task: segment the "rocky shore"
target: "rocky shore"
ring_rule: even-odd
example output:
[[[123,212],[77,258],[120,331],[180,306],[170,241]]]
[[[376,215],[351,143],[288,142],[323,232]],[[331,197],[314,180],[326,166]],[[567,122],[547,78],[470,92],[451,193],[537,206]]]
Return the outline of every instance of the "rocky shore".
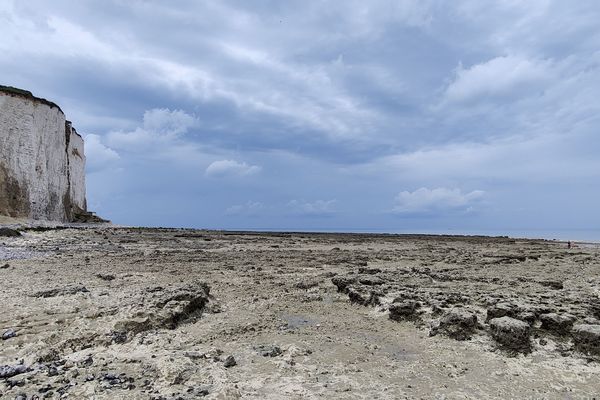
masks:
[[[104,226],[86,227],[1,228],[0,233],[0,300],[3,306],[0,322],[0,398],[25,400],[50,398],[93,399],[286,399],[325,398],[354,399],[438,398],[592,398],[600,392],[597,378],[600,368],[600,247],[585,244],[570,249],[562,242],[502,238],[446,236],[223,232],[173,229],[141,229]]]

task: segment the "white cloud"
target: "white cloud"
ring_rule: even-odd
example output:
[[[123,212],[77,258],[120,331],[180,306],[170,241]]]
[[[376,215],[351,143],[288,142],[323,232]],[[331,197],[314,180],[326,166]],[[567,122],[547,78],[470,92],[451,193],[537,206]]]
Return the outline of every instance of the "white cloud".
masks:
[[[525,58],[513,56],[496,57],[484,63],[477,64],[465,70],[460,64],[456,71],[455,79],[447,88],[445,94],[446,100],[452,102],[460,102],[482,97],[490,97],[507,95],[516,90],[526,90],[550,80],[553,75],[550,61],[533,61]]]
[[[484,196],[484,192],[480,190],[476,190],[468,193],[464,193],[459,189],[440,188],[430,189],[424,187],[411,192],[407,191],[403,191],[398,194],[395,199],[395,205],[392,211],[396,213],[405,214],[437,212],[454,211],[460,210],[467,211]]]
[[[238,176],[248,176],[256,174],[261,171],[261,167],[254,165],[247,164],[246,162],[240,162],[233,160],[226,159],[212,162],[207,168],[205,172],[206,176],[215,177]]]
[[[118,131],[110,132],[107,137],[109,145],[116,148],[123,148],[132,151],[141,151],[157,145],[164,146],[166,144],[178,141],[189,129],[197,125],[197,119],[183,111],[179,110],[171,110],[162,108],[148,110],[144,113],[142,126],[130,131]]]
[[[238,205],[234,205],[229,207],[225,210],[225,214],[227,215],[240,216],[238,215],[251,216],[256,215],[260,213],[264,209],[264,205],[260,202],[248,201],[247,203]]]
[[[288,204],[288,206],[293,212],[301,214],[310,215],[323,215],[330,214],[334,212],[334,206],[338,201],[334,199],[329,200],[317,200],[313,202],[309,202],[304,200],[291,200]]]
[[[85,148],[86,162],[88,170],[92,172],[107,167],[113,166],[115,162],[119,160],[120,158],[119,154],[114,150],[108,147],[103,144],[99,135],[91,134],[85,135]]]

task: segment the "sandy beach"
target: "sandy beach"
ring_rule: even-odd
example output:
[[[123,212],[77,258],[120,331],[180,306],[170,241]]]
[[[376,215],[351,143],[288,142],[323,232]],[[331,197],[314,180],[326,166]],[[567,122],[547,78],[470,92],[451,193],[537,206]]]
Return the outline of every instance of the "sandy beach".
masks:
[[[97,227],[82,229],[44,229],[24,231],[20,237],[1,237],[1,313],[0,397],[10,399],[50,398],[139,399],[249,398],[260,399],[533,398],[590,398],[599,394],[600,344],[593,336],[599,314],[600,262],[597,245],[569,249],[561,242],[482,237],[290,233],[268,234],[183,230]]]

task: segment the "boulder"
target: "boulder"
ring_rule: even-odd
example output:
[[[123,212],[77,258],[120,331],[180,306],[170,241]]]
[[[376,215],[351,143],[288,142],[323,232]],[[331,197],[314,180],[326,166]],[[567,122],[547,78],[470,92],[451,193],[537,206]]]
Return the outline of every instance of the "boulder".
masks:
[[[430,335],[432,336],[438,333],[441,333],[454,339],[459,340],[467,340],[471,338],[477,327],[477,317],[475,313],[469,310],[461,308],[455,308],[445,313],[436,325],[431,329]]]
[[[350,286],[345,290],[351,302],[360,304],[365,306],[372,305],[380,305],[380,294],[374,291],[367,289],[358,287]]]
[[[502,303],[498,303],[492,306],[487,309],[487,314],[486,321],[496,318],[500,318],[506,316],[513,317],[517,315],[520,310],[516,305],[509,303],[504,302]]]
[[[578,324],[573,327],[572,331],[574,344],[576,349],[586,354],[595,355],[600,356],[600,324]]]
[[[494,318],[489,321],[491,335],[497,342],[507,349],[523,352],[528,352],[530,349],[530,337],[531,329],[530,325],[523,321],[505,316],[498,318]]]
[[[389,318],[396,321],[405,320],[411,320],[419,317],[418,309],[419,311],[421,304],[414,300],[402,300],[397,302],[395,301],[390,305],[389,310]]]
[[[355,283],[355,279],[346,277],[338,276],[336,276],[332,278],[332,282],[337,288],[338,292],[346,293],[348,286],[354,283]]]
[[[115,323],[112,335],[116,334],[119,338],[130,339],[134,334],[154,329],[176,329],[180,324],[196,322],[202,315],[210,298],[209,294],[210,290],[209,286],[201,282],[194,282],[177,287],[158,292],[158,297],[145,299],[144,306],[130,310],[130,316]]]
[[[576,319],[574,315],[566,314],[548,313],[540,315],[541,325],[541,329],[545,330],[557,335],[563,335],[568,334],[572,327]]]

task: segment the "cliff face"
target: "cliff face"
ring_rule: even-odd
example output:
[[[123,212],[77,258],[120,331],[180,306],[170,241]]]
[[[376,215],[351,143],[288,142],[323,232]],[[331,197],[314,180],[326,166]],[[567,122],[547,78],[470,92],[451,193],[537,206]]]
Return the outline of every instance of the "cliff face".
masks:
[[[43,99],[36,98],[28,92],[0,86],[0,215],[64,222],[76,220],[79,214],[86,214],[85,184],[85,161],[83,140],[66,119],[61,109],[55,104]]]

